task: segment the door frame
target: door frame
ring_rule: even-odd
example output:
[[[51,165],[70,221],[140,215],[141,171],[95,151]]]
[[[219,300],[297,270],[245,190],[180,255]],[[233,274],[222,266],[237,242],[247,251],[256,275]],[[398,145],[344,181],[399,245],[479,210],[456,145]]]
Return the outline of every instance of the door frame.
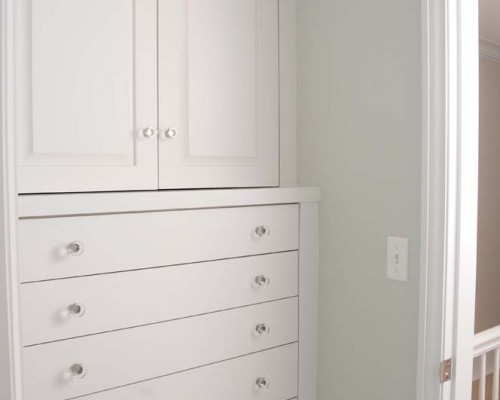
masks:
[[[422,169],[421,269],[419,337],[417,380],[417,400],[470,400],[472,382],[476,260],[478,171],[478,0],[422,0],[423,118]],[[452,376],[449,382],[441,384],[439,371],[441,360],[452,359]]]

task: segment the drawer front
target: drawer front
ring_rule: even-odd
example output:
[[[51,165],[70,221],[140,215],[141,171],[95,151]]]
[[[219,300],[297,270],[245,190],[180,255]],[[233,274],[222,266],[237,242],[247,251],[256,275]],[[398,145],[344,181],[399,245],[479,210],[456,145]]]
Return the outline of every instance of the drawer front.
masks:
[[[297,343],[255,354],[236,359],[141,383],[84,397],[87,400],[163,400],[167,399],[180,400],[287,400],[297,395],[298,347]],[[258,378],[265,378],[269,386],[260,388],[256,385]]]
[[[25,284],[21,285],[21,309],[23,346],[29,345],[180,318],[296,296],[298,292],[298,260],[297,251],[282,253],[168,267]]]
[[[298,340],[298,298],[293,298],[274,302],[158,324],[23,348],[23,376],[25,400],[38,400],[42,399],[61,400],[117,387],[177,372],[294,342]],[[257,333],[256,327],[263,324],[267,327],[267,332]]]
[[[293,205],[269,206],[126,214],[19,220],[19,261],[21,282],[26,282],[162,266],[292,250],[298,249],[298,205]],[[260,236],[257,231],[262,225],[268,229],[259,230]]]

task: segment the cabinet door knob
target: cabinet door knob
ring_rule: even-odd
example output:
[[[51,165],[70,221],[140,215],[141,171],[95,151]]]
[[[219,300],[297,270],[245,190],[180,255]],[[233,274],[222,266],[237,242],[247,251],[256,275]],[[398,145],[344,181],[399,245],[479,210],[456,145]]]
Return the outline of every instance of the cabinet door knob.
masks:
[[[177,128],[173,127],[170,128],[169,128],[164,132],[164,136],[168,139],[174,139],[179,135],[179,131]]]
[[[144,138],[150,139],[156,137],[158,134],[158,129],[150,126],[150,127],[145,128],[142,132]]]
[[[75,363],[77,364],[73,364],[70,368],[70,371],[73,376],[80,379],[84,378],[87,374],[87,370],[85,366],[83,364]]]
[[[269,285],[270,281],[270,279],[268,276],[264,275],[260,275],[255,278],[255,281],[258,286],[265,286]]]
[[[270,384],[270,382],[267,378],[263,377],[259,377],[256,381],[256,387],[259,389],[265,389],[269,388]]]
[[[270,328],[267,324],[263,323],[259,324],[258,324],[255,329],[256,333],[260,336],[269,334],[271,329]]]
[[[74,241],[69,244],[67,248],[68,254],[75,256],[79,256],[79,255],[83,254],[84,248],[84,247],[82,243],[78,241]]]
[[[70,315],[76,318],[81,318],[85,313],[86,309],[84,305],[80,303],[72,303],[68,308]]]
[[[268,227],[264,225],[260,225],[262,226],[258,226],[255,230],[255,232],[258,237],[265,237],[269,236],[271,232],[269,227]]]

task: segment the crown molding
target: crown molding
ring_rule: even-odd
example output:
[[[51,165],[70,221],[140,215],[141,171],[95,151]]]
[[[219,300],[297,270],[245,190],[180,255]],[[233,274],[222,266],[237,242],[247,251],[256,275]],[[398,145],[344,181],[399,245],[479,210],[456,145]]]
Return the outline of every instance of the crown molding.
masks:
[[[500,45],[484,39],[480,38],[479,43],[479,53],[481,57],[484,57],[490,59],[494,61],[500,62]]]

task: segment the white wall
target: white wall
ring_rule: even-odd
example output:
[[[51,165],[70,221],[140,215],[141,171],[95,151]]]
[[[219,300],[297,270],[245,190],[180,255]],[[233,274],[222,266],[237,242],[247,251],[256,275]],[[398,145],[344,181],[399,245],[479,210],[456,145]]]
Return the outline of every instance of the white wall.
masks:
[[[304,185],[319,185],[323,190],[321,209],[320,325],[319,400],[411,400],[415,398],[417,351],[419,262],[421,104],[420,27],[420,0],[299,0],[298,18],[299,58],[298,108],[299,112],[299,184]],[[408,284],[386,280],[386,238],[390,235],[409,237],[411,264]]]

